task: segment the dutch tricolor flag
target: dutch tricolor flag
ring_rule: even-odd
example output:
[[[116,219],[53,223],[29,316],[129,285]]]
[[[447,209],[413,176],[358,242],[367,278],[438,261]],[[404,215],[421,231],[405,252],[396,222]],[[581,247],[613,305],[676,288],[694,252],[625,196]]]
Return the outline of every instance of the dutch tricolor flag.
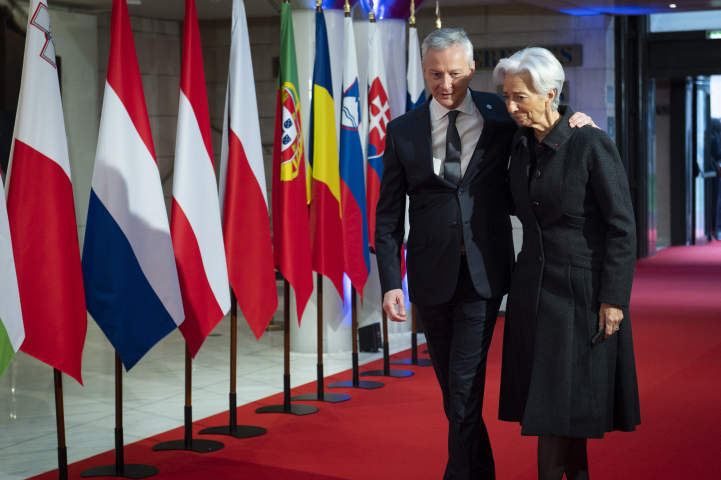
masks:
[[[150,128],[127,7],[125,0],[114,0],[111,27],[111,49],[104,97],[83,254],[83,264],[87,309],[113,345],[128,371],[161,339],[183,322],[184,313],[165,203]]]

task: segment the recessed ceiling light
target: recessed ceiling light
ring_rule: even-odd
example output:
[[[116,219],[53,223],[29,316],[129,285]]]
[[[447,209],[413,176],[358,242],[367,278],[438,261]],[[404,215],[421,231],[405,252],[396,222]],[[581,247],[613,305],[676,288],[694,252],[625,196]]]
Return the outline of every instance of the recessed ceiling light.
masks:
[[[676,8],[677,6],[678,5],[671,3],[673,4],[669,4],[669,7],[672,8]]]
[[[142,0],[127,0],[127,5],[140,5],[142,4]]]

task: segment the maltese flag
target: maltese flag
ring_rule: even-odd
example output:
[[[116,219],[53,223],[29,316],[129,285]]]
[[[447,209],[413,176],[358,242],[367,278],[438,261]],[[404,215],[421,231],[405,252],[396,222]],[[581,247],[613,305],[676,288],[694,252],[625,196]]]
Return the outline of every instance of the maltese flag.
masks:
[[[37,0],[30,3],[20,94],[6,183],[7,212],[26,339],[20,348],[26,353],[69,375],[81,383],[81,361],[87,326],[87,318],[69,159],[57,68],[47,3]],[[13,290],[4,290],[8,284],[0,282],[0,295],[13,297]],[[17,346],[20,330],[16,327],[7,333],[14,335]],[[13,320],[13,314],[1,312],[3,322]],[[6,262],[0,268],[10,268]]]
[[[262,147],[255,87],[246,14],[243,0],[233,0],[230,61],[223,130],[220,176],[220,204],[230,283],[242,312],[257,338],[261,337],[276,311],[278,302]]]
[[[159,174],[127,7],[126,0],[114,0],[111,21],[111,48],[100,125],[83,254],[83,270],[88,311],[105,334],[129,370],[159,341],[183,322],[184,312],[165,202]]]
[[[193,358],[207,336],[230,309],[227,266],[223,240],[212,147],[210,123],[202,54],[195,0],[186,0],[183,40],[183,53],[180,92],[171,220],[171,231],[186,320],[179,327]]]

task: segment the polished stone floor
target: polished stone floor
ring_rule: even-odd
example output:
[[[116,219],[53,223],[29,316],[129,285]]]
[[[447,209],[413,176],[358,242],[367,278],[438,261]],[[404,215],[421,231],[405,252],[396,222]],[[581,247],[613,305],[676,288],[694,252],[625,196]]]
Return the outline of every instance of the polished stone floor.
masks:
[[[57,468],[57,440],[52,368],[20,352],[0,380],[0,480],[19,480]],[[83,387],[64,374],[65,419],[69,462],[73,462],[113,449],[114,409],[114,351],[93,320],[89,320],[83,360]],[[125,443],[130,443],[182,425],[184,398],[184,343],[182,335],[176,330],[154,347],[123,379]],[[283,367],[282,332],[268,332],[257,342],[244,319],[239,317],[237,393],[239,406],[281,392]],[[229,344],[230,322],[226,317],[208,338],[193,363],[193,417],[199,419],[227,410],[229,385]],[[292,354],[291,359],[292,387],[316,380],[316,354]],[[326,376],[351,368],[350,353],[334,353],[324,356]],[[391,354],[410,347],[410,333],[389,334]],[[380,358],[381,354],[360,353],[361,364]],[[252,419],[239,419],[239,423],[252,424]]]

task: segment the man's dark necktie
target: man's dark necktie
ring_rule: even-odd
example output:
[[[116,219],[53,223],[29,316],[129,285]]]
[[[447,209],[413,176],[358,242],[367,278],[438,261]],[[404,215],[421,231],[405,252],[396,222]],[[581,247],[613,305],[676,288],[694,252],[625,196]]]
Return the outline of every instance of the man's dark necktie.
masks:
[[[444,165],[444,178],[456,185],[459,185],[461,181],[461,140],[456,125],[456,121],[459,111],[453,110],[447,114],[449,120],[446,139],[446,155]]]

